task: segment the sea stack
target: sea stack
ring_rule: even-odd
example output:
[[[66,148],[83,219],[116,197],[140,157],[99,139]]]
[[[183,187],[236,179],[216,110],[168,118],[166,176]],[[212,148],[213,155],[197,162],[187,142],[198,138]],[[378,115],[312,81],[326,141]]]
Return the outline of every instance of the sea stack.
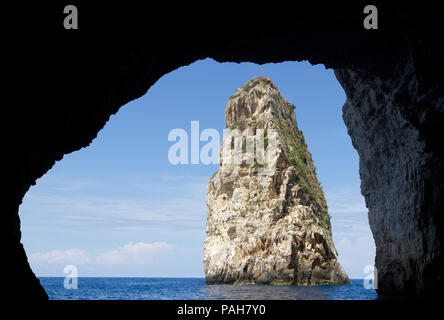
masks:
[[[316,174],[316,170],[302,132],[298,129],[293,105],[287,101],[269,78],[259,77],[249,81],[229,98],[225,111],[226,131],[221,145],[218,170],[207,183],[207,201],[208,211],[204,252],[204,264],[206,280],[208,284],[229,283],[289,284],[302,285],[329,284],[343,284],[351,282],[338,261],[338,254],[333,243],[330,219],[325,198]],[[242,162],[231,161],[238,145],[242,150]],[[235,139],[239,132],[254,134],[254,139],[245,138]],[[258,141],[263,141],[264,158],[259,158],[261,145]],[[255,146],[251,149],[251,140]]]

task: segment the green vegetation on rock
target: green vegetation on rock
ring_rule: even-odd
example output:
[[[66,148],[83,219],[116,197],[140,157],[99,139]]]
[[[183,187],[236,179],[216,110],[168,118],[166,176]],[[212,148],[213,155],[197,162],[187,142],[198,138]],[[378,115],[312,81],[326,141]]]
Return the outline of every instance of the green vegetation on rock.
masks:
[[[297,173],[297,182],[305,194],[308,195],[314,207],[320,225],[325,228],[331,230],[327,205],[321,186],[316,176],[316,170],[306,143],[302,131],[297,128],[295,115],[293,110],[294,105],[287,103],[289,107],[289,112],[285,117],[275,117],[278,133],[281,138],[284,152],[286,156],[289,165],[294,167]]]

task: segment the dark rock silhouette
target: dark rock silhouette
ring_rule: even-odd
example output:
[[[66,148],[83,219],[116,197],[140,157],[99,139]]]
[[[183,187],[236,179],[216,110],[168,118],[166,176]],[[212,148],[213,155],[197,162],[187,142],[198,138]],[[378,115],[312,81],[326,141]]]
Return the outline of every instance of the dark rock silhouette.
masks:
[[[29,267],[22,245],[18,208],[27,190],[64,155],[89,145],[110,118],[122,105],[142,95],[164,74],[202,58],[210,57],[220,62],[237,62],[248,61],[258,63],[307,60],[334,69],[347,95],[343,118],[359,154],[362,189],[369,212],[369,220],[377,248],[376,265],[379,271],[378,294],[401,296],[432,296],[444,287],[444,264],[442,250],[442,211],[444,207],[444,145],[441,138],[444,134],[443,37],[444,26],[442,12],[430,5],[425,9],[418,6],[378,6],[380,30],[365,30],[362,25],[364,9],[358,4],[344,6],[314,2],[296,9],[279,6],[248,8],[225,6],[205,13],[192,5],[142,8],[112,4],[98,5],[82,2],[79,12],[79,30],[63,30],[63,3],[56,7],[39,3],[25,9],[9,10],[7,15],[11,22],[3,47],[7,87],[4,91],[11,100],[3,109],[2,121],[13,126],[4,133],[5,143],[2,154],[6,161],[5,192],[2,223],[6,254],[4,291],[12,298],[48,298]]]

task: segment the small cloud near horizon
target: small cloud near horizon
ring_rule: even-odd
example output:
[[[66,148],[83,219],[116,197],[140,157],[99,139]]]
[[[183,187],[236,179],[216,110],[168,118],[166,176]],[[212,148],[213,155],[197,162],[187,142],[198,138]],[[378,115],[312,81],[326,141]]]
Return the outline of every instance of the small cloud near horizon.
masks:
[[[142,242],[134,243],[131,242],[116,249],[102,253],[96,258],[96,262],[100,264],[111,265],[144,265],[151,264],[156,256],[160,254],[170,254],[175,247],[176,246],[165,242],[144,243]]]
[[[74,248],[63,250],[58,249],[43,253],[39,252],[31,253],[28,260],[33,271],[39,276],[62,276],[64,266],[69,265],[73,265],[90,274],[99,275],[104,271],[118,275],[120,268],[129,268],[138,267],[145,268],[157,263],[166,257],[171,256],[174,252],[176,245],[164,242],[156,242],[150,243],[138,242],[136,243],[130,242],[115,249],[104,252],[99,254],[94,258],[85,250]]]
[[[30,264],[43,263],[65,265],[72,264],[83,265],[89,263],[91,260],[87,251],[81,249],[75,248],[64,250],[57,249],[44,253],[39,252],[33,253],[29,255],[29,260]]]

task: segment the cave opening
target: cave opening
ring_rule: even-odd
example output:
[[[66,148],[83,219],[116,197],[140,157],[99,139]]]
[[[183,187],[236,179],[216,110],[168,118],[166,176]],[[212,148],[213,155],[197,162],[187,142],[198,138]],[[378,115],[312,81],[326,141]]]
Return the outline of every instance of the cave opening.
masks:
[[[251,63],[218,63],[208,58],[178,69],[164,76],[153,85],[145,95],[125,105],[109,121],[89,147],[67,155],[59,162],[28,191],[20,208],[22,239],[31,267],[38,277],[64,277],[64,266],[76,265],[80,277],[203,277],[202,253],[207,209],[205,203],[206,183],[218,167],[214,164],[192,163],[191,154],[188,165],[173,165],[168,162],[167,154],[173,142],[167,140],[168,133],[175,128],[183,128],[191,136],[192,122],[198,120],[199,129],[213,128],[221,132],[225,126],[224,111],[228,98],[251,78],[262,75],[271,78],[285,97],[296,106],[295,112],[299,128],[303,131],[327,199],[335,243],[343,267],[352,279],[364,279],[364,266],[374,264],[375,248],[360,187],[358,156],[352,145],[342,118],[341,108],[345,100],[345,95],[332,70],[320,65],[311,65],[307,62],[288,62],[259,65]]]

